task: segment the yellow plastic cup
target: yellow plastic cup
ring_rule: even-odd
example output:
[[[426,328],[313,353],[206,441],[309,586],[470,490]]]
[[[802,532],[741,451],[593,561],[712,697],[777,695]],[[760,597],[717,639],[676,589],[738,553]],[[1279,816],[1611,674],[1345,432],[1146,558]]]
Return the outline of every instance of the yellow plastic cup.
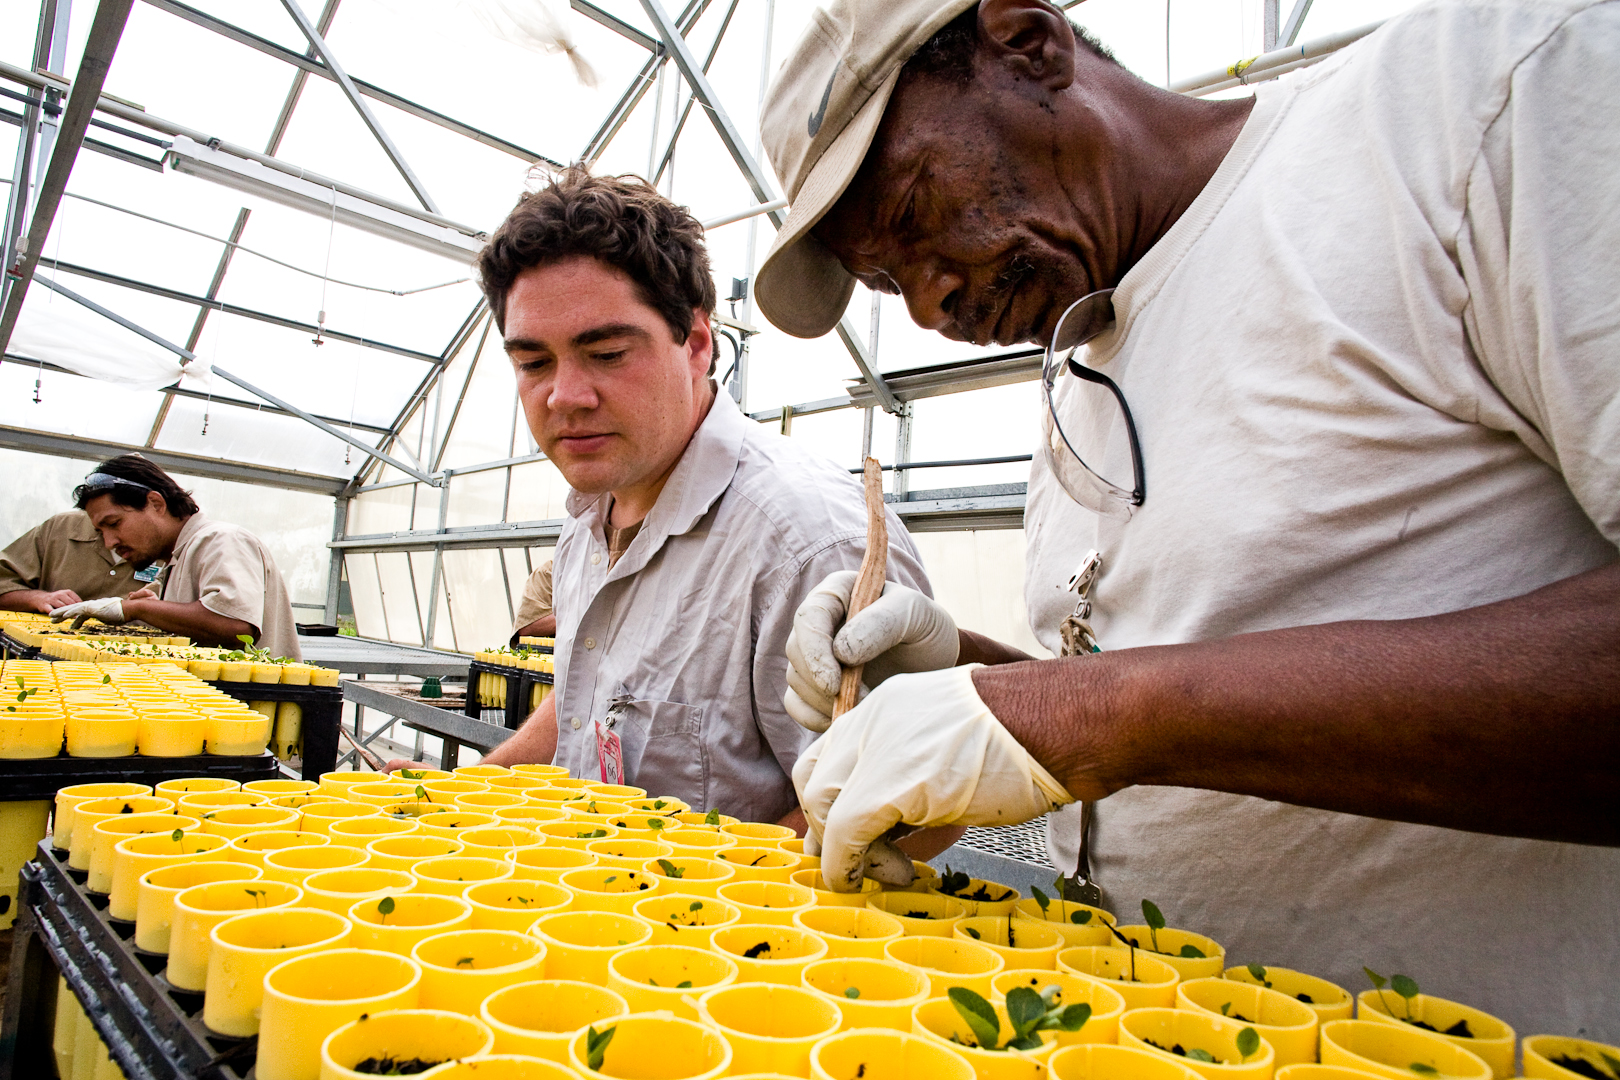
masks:
[[[687,827],[665,829],[658,839],[673,846],[676,857],[686,857],[714,859],[719,851],[738,846],[737,838],[719,833],[717,829]]]
[[[297,829],[301,821],[299,810],[281,807],[257,806],[225,807],[203,814],[203,832],[233,838],[251,833],[267,831],[292,831]]]
[[[804,838],[796,838],[781,841],[778,847],[785,852],[796,855],[799,859],[799,870],[819,868],[821,864],[820,857],[806,854],[804,850]]]
[[[684,825],[696,828],[705,828],[718,835],[722,826],[738,822],[740,819],[713,811],[698,811],[694,810],[675,814],[675,820]],[[715,821],[711,824],[709,819],[710,814],[714,815]]]
[[[810,1051],[817,1042],[838,1032],[844,1024],[841,1006],[814,992],[798,987],[759,983],[734,983],[705,992],[698,1000],[697,1010],[700,1021],[718,1030],[733,1049],[732,1074],[774,1073],[794,1077],[808,1077]]]
[[[494,1047],[494,1034],[483,1022],[471,1017],[443,1010],[419,1009],[394,1009],[364,1016],[334,1030],[321,1045],[320,1080],[364,1080],[375,1073],[358,1073],[354,1067],[365,1061],[390,1059],[445,1064],[486,1055]],[[495,1079],[481,1070],[476,1074],[484,1080]]]
[[[484,791],[468,793],[457,797],[454,801],[455,807],[473,812],[493,814],[496,809],[519,807],[528,805],[523,796],[515,792],[507,791]]]
[[[963,885],[958,878],[947,891],[944,879],[935,879],[929,891],[955,900],[962,905],[966,916],[970,918],[978,916],[1012,916],[1020,899],[1020,892],[1015,888],[984,879],[968,878]]]
[[[466,830],[494,825],[496,821],[492,814],[479,813],[454,809],[425,814],[416,819],[421,833],[459,840],[461,832]]]
[[[736,836],[741,844],[753,847],[778,847],[784,841],[801,839],[800,834],[790,827],[771,823],[739,821],[725,824],[720,827],[721,834]]]
[[[363,866],[359,867],[316,871],[304,877],[303,886],[307,904],[340,914],[346,913],[356,902],[414,891],[416,882],[408,872]],[[319,851],[343,851],[342,846],[333,846]],[[267,857],[267,875],[274,857]]]
[[[620,837],[589,842],[585,849],[599,866],[609,866],[635,870],[650,869],[647,864],[655,865],[658,858],[669,860],[675,854],[672,846],[656,840],[630,839]]]
[[[416,833],[380,837],[367,843],[364,848],[370,855],[370,866],[408,871],[418,863],[424,860],[458,855],[463,849],[459,841]]]
[[[319,782],[299,779],[270,779],[246,782],[241,789],[274,798],[282,796],[311,793],[319,789]]]
[[[730,957],[739,967],[739,982],[763,982],[784,985],[801,985],[802,972],[809,964],[825,958],[828,950],[827,943],[820,936],[797,927],[779,925],[738,923],[715,930],[711,937],[711,949]]]
[[[164,814],[172,814],[174,805],[169,799],[153,796],[133,795],[129,796],[89,800],[80,803],[74,808],[72,832],[69,847],[69,868],[88,872],[93,851],[94,826],[101,821],[120,816]]]
[[[819,1041],[810,1052],[810,1077],[814,1080],[850,1080],[858,1075],[876,1080],[975,1080],[975,1070],[963,1055],[930,1038],[886,1029],[853,1029]]]
[[[381,808],[368,804],[334,800],[308,803],[301,808],[302,816],[300,830],[330,835],[331,826],[340,820],[376,816],[381,813]]]
[[[634,904],[640,900],[656,894],[668,879],[639,871],[610,867],[591,867],[565,872],[559,876],[559,884],[574,894],[573,909],[580,911],[607,911],[628,916],[632,914]]]
[[[489,994],[480,1006],[479,1016],[494,1031],[494,1051],[501,1054],[523,1054],[561,1063],[567,1061],[567,1044],[578,1031],[590,1025],[601,1030],[618,1019],[629,1015],[629,1006],[621,996],[606,988],[582,982],[561,980],[538,980],[513,984]]]
[[[224,919],[210,930],[211,945],[207,969],[203,1022],[212,1032],[231,1037],[246,1037],[258,1033],[264,975],[276,965],[295,956],[346,946],[353,928],[345,917],[305,906],[247,912]]]
[[[538,917],[528,932],[546,945],[545,971],[549,978],[605,984],[609,958],[619,950],[648,943],[652,934],[651,927],[641,920],[616,913],[596,911],[569,911]]]
[[[1047,1074],[1046,1064],[1057,1045],[1049,1032],[1041,1032],[1042,1044],[1036,1049],[995,1051],[982,1048],[971,1028],[948,998],[936,998],[915,1005],[911,1012],[911,1030],[913,1034],[936,1041],[950,1048],[967,1060],[981,1080],[1043,1080]],[[1013,1030],[1004,1004],[993,1005],[1000,1023],[999,1038],[1003,1043],[1012,1036]]]
[[[1083,1043],[1116,1043],[1119,1018],[1125,1013],[1124,999],[1115,991],[1099,981],[1063,972],[1040,969],[1014,969],[1003,971],[992,979],[990,1001],[998,1004],[1004,1001],[1007,992],[1016,987],[1023,986],[1043,994],[1049,987],[1058,987],[1051,1003],[1057,1005],[1088,1004],[1092,1011],[1090,1017],[1080,1030],[1073,1032],[1055,1031],[1053,1041],[1061,1046]]]
[[[137,893],[139,878],[149,870],[179,863],[222,858],[228,842],[222,837],[182,832],[181,840],[175,840],[171,833],[157,833],[129,836],[115,843],[113,851],[113,866],[107,911],[110,918],[125,921],[135,921],[137,913]]]
[[[1101,946],[1084,946],[1062,950],[1057,957],[1057,970],[1103,981],[1124,998],[1127,1009],[1174,1007],[1175,989],[1180,981],[1179,972],[1160,958],[1139,949],[1133,951],[1123,947]]]
[[[410,782],[395,782],[380,779],[371,783],[349,785],[343,796],[348,800],[382,807],[413,799],[418,785]]]
[[[577,1031],[568,1044],[569,1064],[582,1078],[611,1077],[641,1080],[709,1080],[726,1075],[732,1064],[733,1049],[716,1030],[698,1022],[664,1013],[631,1014],[614,1022],[615,1035],[605,1049],[602,1069],[591,1069],[587,1063],[587,1031]]]
[[[717,849],[712,857],[732,867],[737,881],[760,880],[790,883],[791,875],[799,869],[797,856],[783,851],[776,847],[736,846]]]
[[[252,863],[263,867],[264,860],[270,853],[295,848],[321,847],[330,845],[330,838],[324,834],[308,833],[286,830],[265,830],[247,833],[230,839],[228,852],[223,857],[236,861]]]
[[[565,778],[569,776],[568,768],[559,765],[544,763],[530,763],[511,766],[511,772],[515,774],[539,778],[548,782],[560,778]]]
[[[717,898],[738,908],[745,923],[775,924],[794,927],[794,916],[816,906],[813,892],[802,886],[774,881],[752,880],[731,882],[717,888]]]
[[[544,881],[551,884],[559,884],[560,875],[571,870],[588,868],[594,865],[594,859],[581,848],[548,845],[539,847],[522,849],[514,852],[512,859],[514,879]]]
[[[735,880],[735,870],[729,865],[714,859],[677,855],[672,850],[670,854],[652,857],[639,865],[645,872],[666,878],[664,889],[678,889],[683,893],[714,897],[720,887]],[[642,844],[646,841],[602,841],[609,844]],[[673,845],[662,844],[667,849]]]
[[[948,938],[924,937],[903,937],[885,944],[884,953],[889,960],[919,968],[929,976],[932,996],[943,997],[952,986],[962,986],[986,998],[990,996],[991,979],[1005,969],[1005,962],[999,954],[977,942]]]
[[[791,883],[810,889],[817,905],[824,907],[845,907],[853,909],[867,909],[867,901],[882,890],[882,886],[872,878],[863,878],[859,890],[849,893],[833,891],[826,886],[819,864],[814,867],[802,868],[793,872],[789,879]]]
[[[1516,1033],[1512,1027],[1496,1017],[1464,1004],[1420,993],[1408,1001],[1392,993],[1369,990],[1359,994],[1357,1015],[1359,1019],[1390,1024],[1405,1024],[1403,1017],[1430,1025],[1436,1033],[1484,1059],[1498,1078],[1515,1077]],[[1472,1037],[1448,1034],[1448,1030],[1461,1023],[1465,1024]],[[1392,1006],[1399,1011],[1393,1017],[1388,1011]]]
[[[678,814],[690,811],[691,807],[682,800],[666,796],[643,796],[623,799],[633,812],[658,814],[669,818],[673,821]]]
[[[1488,1080],[1492,1075],[1491,1067],[1484,1059],[1448,1039],[1405,1024],[1391,1024],[1368,1020],[1337,1020],[1321,1024],[1321,1064],[1342,1066],[1397,1080],[1408,1080],[1416,1074],[1410,1067],[1414,1064],[1425,1066],[1444,1076],[1472,1080]]]
[[[243,786],[239,781],[221,777],[192,777],[160,781],[153,790],[154,794],[177,802],[184,797],[194,794],[242,790]]]
[[[380,774],[367,771],[343,771],[322,773],[319,779],[319,786],[321,791],[330,795],[335,799],[342,799],[348,787],[353,784],[374,783],[387,779]]]
[[[208,723],[201,715],[174,715],[162,716],[144,713],[138,717],[136,743],[138,752],[145,757],[185,757],[201,755],[204,747]]]
[[[632,1013],[667,1011],[685,1019],[698,1020],[697,999],[707,991],[737,982],[738,966],[727,957],[709,950],[677,945],[647,945],[619,951],[609,960],[606,987],[620,995],[628,1004]]]
[[[545,778],[509,772],[501,775],[482,778],[492,791],[511,792],[520,792],[547,787],[549,784]]]
[[[509,775],[512,771],[504,766],[477,764],[475,765],[459,767],[451,771],[456,778],[480,780],[487,778]]]
[[[1326,980],[1289,969],[1255,965],[1263,977],[1259,977],[1246,966],[1228,968],[1223,977],[1230,980],[1264,986],[1275,989],[1308,1005],[1316,1011],[1321,1022],[1352,1018],[1355,1000],[1348,991]]]
[[[829,945],[829,957],[885,959],[884,947],[890,942],[899,940],[903,935],[902,925],[890,916],[864,907],[818,906],[794,914],[794,924],[821,936]]]
[[[423,860],[412,867],[408,873],[415,879],[417,891],[433,892],[449,895],[461,895],[471,883],[509,880],[513,874],[512,864],[504,860],[457,855]]]
[[[1277,1067],[1315,1062],[1317,1058],[1319,1018],[1311,1007],[1275,990],[1222,978],[1183,980],[1177,987],[1177,1008],[1199,1010],[1234,1019],[1253,1027],[1275,1049]]]
[[[1538,1080],[1583,1080],[1583,1074],[1556,1063],[1560,1058],[1584,1061],[1597,1071],[1603,1071],[1604,1055],[1620,1061],[1620,1048],[1590,1040],[1550,1035],[1526,1036],[1522,1043],[1524,1076]],[[1615,1071],[1611,1065],[1609,1072]]]
[[[1015,917],[1043,922],[1062,932],[1066,947],[1105,946],[1115,941],[1107,927],[1115,922],[1112,914],[1100,908],[1051,897],[1044,909],[1035,898],[1019,899],[1014,906]]]
[[[77,785],[59,789],[54,799],[53,830],[53,846],[60,850],[70,849],[73,824],[77,806],[82,803],[106,798],[150,795],[153,789],[147,785],[119,782],[109,782]]]
[[[955,927],[965,916],[964,908],[957,900],[930,892],[885,891],[874,894],[867,899],[867,907],[889,915],[900,922],[907,936],[924,936],[953,937]]]
[[[215,882],[253,883],[262,877],[262,866],[212,859],[180,862],[156,867],[143,873],[137,880],[137,901],[135,945],[142,950],[162,954],[169,953],[174,900],[181,892],[198,885]]]
[[[1324,1065],[1317,1063],[1302,1063],[1280,1067],[1274,1073],[1275,1080],[1368,1080],[1377,1076],[1377,1074],[1336,1065]]]
[[[266,879],[281,881],[302,887],[310,876],[320,872],[363,868],[366,864],[368,855],[363,851],[340,845],[294,846],[265,853],[262,858]],[[329,905],[311,903],[307,906],[320,907],[333,910]]]
[[[172,919],[167,966],[165,976],[170,984],[180,989],[197,992],[205,990],[210,953],[212,929],[227,918],[245,911],[271,910],[296,906],[303,898],[303,890],[282,882],[258,880],[254,881],[218,881],[192,886],[173,897]]]
[[[139,724],[133,713],[116,719],[111,713],[104,719],[91,712],[71,712],[66,716],[65,731],[65,743],[68,754],[73,757],[101,758],[129,756],[135,752]]]
[[[110,892],[116,844],[132,836],[156,833],[172,834],[177,829],[183,833],[197,829],[199,823],[196,818],[180,816],[170,813],[147,813],[107,817],[95,822],[90,834],[90,855],[85,886],[88,892],[103,894]]]
[[[1174,928],[1157,930],[1157,951],[1150,952],[1152,956],[1175,968],[1182,980],[1220,976],[1225,968],[1225,950],[1220,944],[1206,936]],[[1135,942],[1138,952],[1155,949],[1154,938],[1148,925],[1129,925],[1118,927],[1119,933],[1127,939]],[[1205,955],[1199,957],[1187,957],[1179,954],[1188,945]]]
[[[1208,1080],[1271,1080],[1275,1069],[1275,1049],[1261,1036],[1258,1049],[1245,1057],[1237,1047],[1238,1036],[1252,1025],[1200,1010],[1164,1008],[1143,1008],[1128,1011],[1121,1019],[1119,1027],[1120,1044],[1172,1056]],[[1173,1053],[1172,1048],[1179,1045],[1187,1050],[1200,1049],[1214,1057],[1213,1063]]]
[[[890,1028],[906,1032],[911,1029],[913,1008],[931,996],[930,978],[921,970],[884,960],[864,958],[829,958],[807,965],[800,977],[805,988],[823,995],[843,1012],[843,1029],[862,1028]]]
[[[1201,1080],[1198,1073],[1161,1054],[1107,1043],[1089,1043],[1064,1046],[1054,1051],[1048,1061],[1049,1074],[1052,1080]]]
[[[263,805],[284,807],[301,810],[305,806],[313,803],[331,801],[330,796],[319,789],[313,791],[286,795],[273,796]]]
[[[538,825],[550,822],[566,820],[570,817],[565,811],[555,807],[539,805],[529,801],[525,801],[519,805],[499,807],[491,811],[498,822],[518,825],[533,831]]]
[[[258,793],[242,791],[238,789],[194,792],[181,795],[176,803],[176,811],[201,818],[207,814],[221,809],[264,805],[269,797]]]
[[[1047,923],[1002,916],[979,915],[963,918],[953,930],[953,937],[978,941],[1001,955],[1008,968],[1055,969],[1056,956],[1065,946],[1061,931]]]
[[[540,881],[523,881],[505,879],[480,882],[466,886],[461,895],[472,908],[472,929],[497,929],[525,933],[539,916],[569,909],[574,898],[572,893],[560,886]]]
[[[546,944],[532,936],[515,931],[462,929],[425,937],[413,947],[411,957],[422,968],[421,1005],[477,1016],[481,1002],[492,993],[507,986],[540,978],[545,974]]]
[[[426,893],[401,893],[363,899],[352,904],[346,914],[355,927],[351,941],[353,947],[391,952],[408,957],[416,944],[426,938],[471,926],[472,907],[462,898]]]
[[[637,902],[631,912],[651,927],[653,933],[649,943],[659,945],[680,945],[709,949],[714,930],[741,922],[741,914],[735,906],[711,897],[679,893],[661,893]]]
[[[541,841],[537,833],[530,829],[512,824],[498,824],[463,830],[457,838],[464,846],[463,855],[506,861],[514,851],[541,845]]]
[[[268,746],[273,722],[263,715],[241,715],[234,713],[214,713],[207,718],[205,743],[207,753],[218,756],[256,756],[263,753]]]
[[[364,1015],[369,1016],[388,1010],[414,1008],[418,1002],[421,969],[410,959],[390,953],[349,948],[323,951],[287,960],[266,973],[256,1065],[256,1080],[317,1080],[321,1069],[321,1046],[332,1032]]]
[[[0,759],[18,760],[56,757],[64,747],[67,720],[61,715],[29,715],[0,713]]]
[[[428,801],[452,809],[458,799],[466,795],[490,791],[489,785],[481,781],[453,776],[447,778],[420,781],[421,785],[426,793]]]
[[[372,841],[387,836],[411,835],[419,831],[415,821],[381,815],[352,818],[332,822],[327,831],[333,843],[363,849]]]

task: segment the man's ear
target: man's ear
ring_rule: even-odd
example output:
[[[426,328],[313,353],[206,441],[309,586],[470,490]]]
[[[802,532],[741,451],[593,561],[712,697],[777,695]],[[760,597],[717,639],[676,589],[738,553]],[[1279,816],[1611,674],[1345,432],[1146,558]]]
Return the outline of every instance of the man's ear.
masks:
[[[161,515],[170,513],[166,498],[158,491],[148,491],[145,509]]]
[[[1072,28],[1063,14],[1041,0],[981,0],[978,12],[979,47],[989,56],[1009,65],[1015,73],[1034,80],[1051,92],[1060,91],[1072,84],[1075,76],[1076,43]]]
[[[700,308],[694,308],[692,326],[685,344],[694,378],[707,378],[709,369],[713,361],[714,339],[711,321],[711,315]]]

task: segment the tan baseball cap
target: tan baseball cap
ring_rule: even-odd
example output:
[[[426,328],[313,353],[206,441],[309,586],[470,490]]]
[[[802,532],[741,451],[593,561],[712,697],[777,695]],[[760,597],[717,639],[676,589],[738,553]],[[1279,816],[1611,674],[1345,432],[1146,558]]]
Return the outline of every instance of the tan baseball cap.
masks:
[[[810,231],[847,189],[867,153],[905,62],[932,36],[978,0],[834,0],[828,7],[814,11],[809,27],[782,66],[767,93],[761,120],[763,144],[792,207],[755,282],[755,298],[767,319],[786,332],[805,339],[821,336],[836,326],[846,309],[856,281]]]

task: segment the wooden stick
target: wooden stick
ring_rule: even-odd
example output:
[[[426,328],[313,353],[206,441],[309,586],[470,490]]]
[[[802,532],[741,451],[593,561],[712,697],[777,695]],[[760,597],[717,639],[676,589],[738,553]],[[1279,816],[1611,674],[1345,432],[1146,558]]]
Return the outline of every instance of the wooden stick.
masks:
[[[353,748],[362,761],[376,771],[386,775],[388,771],[386,761],[359,742],[342,726],[340,721],[338,728],[338,732]]]
[[[888,536],[881,467],[876,458],[869,457],[864,461],[863,476],[868,517],[867,545],[846,614],[846,621],[874,602],[882,593],[885,583],[888,548]],[[834,719],[853,708],[858,702],[862,666],[843,668],[841,684],[833,712]]]

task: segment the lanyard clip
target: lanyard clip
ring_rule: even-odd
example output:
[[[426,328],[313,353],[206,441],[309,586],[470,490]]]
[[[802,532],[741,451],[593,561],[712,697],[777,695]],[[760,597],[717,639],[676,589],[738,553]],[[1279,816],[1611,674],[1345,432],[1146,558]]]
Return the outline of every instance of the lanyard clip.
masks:
[[[1086,599],[1101,569],[1103,560],[1100,551],[1092,549],[1084,556],[1076,570],[1067,581],[1066,589],[1077,593],[1081,599]]]

